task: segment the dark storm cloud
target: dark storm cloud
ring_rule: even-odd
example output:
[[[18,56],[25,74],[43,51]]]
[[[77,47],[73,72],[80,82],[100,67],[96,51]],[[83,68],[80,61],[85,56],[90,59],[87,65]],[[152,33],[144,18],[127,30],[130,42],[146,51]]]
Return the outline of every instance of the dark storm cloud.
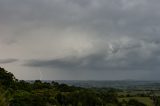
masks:
[[[19,60],[17,59],[0,59],[0,64],[6,64],[16,62]]]
[[[36,24],[29,26],[35,28],[46,24],[48,25],[50,24],[58,27],[62,30],[72,26],[75,29],[79,29],[92,32],[97,33],[97,37],[100,36],[110,36],[110,37],[114,36],[118,37],[123,36],[129,36],[138,38],[138,39],[147,37],[148,39],[155,38],[159,38],[160,20],[159,22],[160,17],[159,10],[160,9],[159,5],[160,1],[155,0],[151,1],[147,0],[136,1],[118,0],[102,0],[98,1],[94,0],[59,0],[61,1],[55,0],[33,0],[35,1],[30,0],[24,1],[26,0],[6,0],[8,1],[0,0],[0,20],[1,22],[22,24],[25,22],[32,22]]]
[[[58,68],[60,69],[72,71],[77,70],[86,70],[99,71],[97,72],[104,71],[114,71],[112,70],[119,71],[132,71],[137,70],[146,71],[144,70],[155,71],[153,70],[157,71],[160,67],[160,58],[155,57],[148,59],[144,61],[145,60],[139,60],[139,57],[138,59],[134,53],[133,57],[131,53],[131,55],[132,57],[115,60],[105,60],[106,57],[100,56],[94,56],[96,55],[86,57],[82,59],[79,59],[75,60],[75,58],[71,58],[70,60],[62,59],[44,60],[31,60],[25,64],[24,64],[25,66],[34,67],[43,67],[54,68]]]

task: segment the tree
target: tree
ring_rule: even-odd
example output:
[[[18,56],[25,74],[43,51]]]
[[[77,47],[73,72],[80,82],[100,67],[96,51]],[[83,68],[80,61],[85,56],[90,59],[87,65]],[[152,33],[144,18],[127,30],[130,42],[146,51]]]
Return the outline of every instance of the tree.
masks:
[[[14,83],[16,80],[17,82],[17,80],[14,75],[10,72],[8,72],[3,68],[0,67],[0,82],[3,86],[7,87],[11,87]]]
[[[9,102],[7,100],[6,93],[8,93],[4,91],[3,88],[2,89],[0,84],[0,106],[8,106]]]

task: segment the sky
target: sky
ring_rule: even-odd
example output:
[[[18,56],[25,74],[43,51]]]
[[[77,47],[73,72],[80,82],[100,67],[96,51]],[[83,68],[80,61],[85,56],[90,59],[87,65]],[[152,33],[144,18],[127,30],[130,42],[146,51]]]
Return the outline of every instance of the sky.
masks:
[[[160,80],[160,26],[160,0],[0,0],[0,66],[13,73],[18,79],[29,80],[35,80],[39,79],[44,80],[124,80],[128,79],[135,80]]]

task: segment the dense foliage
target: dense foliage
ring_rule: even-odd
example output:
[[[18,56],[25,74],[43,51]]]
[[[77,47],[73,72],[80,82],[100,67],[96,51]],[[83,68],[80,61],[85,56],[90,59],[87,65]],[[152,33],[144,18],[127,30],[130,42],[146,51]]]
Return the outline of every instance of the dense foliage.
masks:
[[[59,84],[56,82],[48,83],[37,80],[31,83],[32,82],[28,82],[21,80],[17,80],[12,73],[8,72],[5,69],[1,68],[0,69],[0,106],[146,106],[146,105],[136,100],[123,101],[119,101],[118,98],[118,94],[117,94],[115,89],[107,89],[103,90],[90,88],[90,89],[83,88],[71,86],[69,86],[65,84]]]

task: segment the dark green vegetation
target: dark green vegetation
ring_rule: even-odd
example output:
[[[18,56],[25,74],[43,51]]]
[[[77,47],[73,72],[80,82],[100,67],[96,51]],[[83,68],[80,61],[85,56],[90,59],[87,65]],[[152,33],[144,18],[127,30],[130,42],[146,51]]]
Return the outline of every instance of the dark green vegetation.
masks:
[[[32,83],[20,80],[17,80],[12,73],[7,72],[4,68],[0,68],[0,106],[155,106],[153,105],[159,106],[159,102],[158,97],[154,97],[153,93],[142,93],[142,92],[131,95],[131,93],[124,91],[115,89],[99,88],[83,88],[79,87],[69,86],[65,84],[60,84],[56,82],[53,81],[52,83],[41,82],[40,80],[37,80]]]

